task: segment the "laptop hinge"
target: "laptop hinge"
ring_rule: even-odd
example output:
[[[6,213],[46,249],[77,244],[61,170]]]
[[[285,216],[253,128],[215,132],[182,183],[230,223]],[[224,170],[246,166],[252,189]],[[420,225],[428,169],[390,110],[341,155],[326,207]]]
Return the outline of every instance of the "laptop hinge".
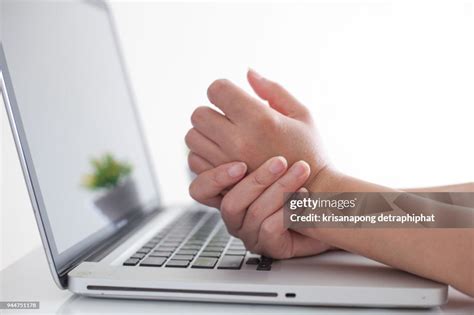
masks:
[[[64,279],[67,279],[67,274],[74,268],[84,261],[96,262],[100,260],[120,245],[125,239],[129,238],[132,234],[136,232],[146,224],[154,217],[162,212],[162,208],[157,207],[155,210],[143,216],[143,215],[129,222],[126,227],[118,231],[113,235],[102,243],[101,245],[96,247],[93,251],[89,253],[84,256],[78,257],[77,259],[66,266],[65,265],[63,269],[59,274],[59,276]],[[67,283],[64,284],[67,286]]]

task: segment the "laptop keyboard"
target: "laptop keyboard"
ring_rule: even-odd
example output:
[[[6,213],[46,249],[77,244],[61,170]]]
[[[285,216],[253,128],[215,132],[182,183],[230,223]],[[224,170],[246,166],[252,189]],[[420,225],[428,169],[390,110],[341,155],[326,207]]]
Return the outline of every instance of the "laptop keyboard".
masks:
[[[173,222],[154,236],[141,248],[123,263],[124,266],[141,267],[184,268],[213,269],[240,270],[244,263],[256,266],[256,270],[267,271],[271,270],[272,258],[251,256],[244,262],[247,252],[242,241],[229,235],[218,213],[211,213],[207,211],[193,211]]]

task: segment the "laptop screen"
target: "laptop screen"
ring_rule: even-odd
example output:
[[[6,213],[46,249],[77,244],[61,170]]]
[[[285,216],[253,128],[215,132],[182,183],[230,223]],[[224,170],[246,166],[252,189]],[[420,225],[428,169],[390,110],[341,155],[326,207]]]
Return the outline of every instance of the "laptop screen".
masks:
[[[41,217],[57,269],[65,265],[72,259],[124,226],[131,218],[145,214],[144,206],[156,198],[157,194],[152,171],[148,162],[132,99],[108,11],[100,2],[86,1],[7,1],[2,1],[1,20],[2,44],[12,88],[16,101],[10,96],[10,102],[19,119],[15,119],[20,135],[23,134],[22,145]]]

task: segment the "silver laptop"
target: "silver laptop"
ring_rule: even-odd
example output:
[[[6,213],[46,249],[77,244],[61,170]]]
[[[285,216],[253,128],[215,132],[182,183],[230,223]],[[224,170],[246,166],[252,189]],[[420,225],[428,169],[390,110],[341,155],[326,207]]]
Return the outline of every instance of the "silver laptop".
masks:
[[[158,192],[158,187],[144,141],[136,109],[121,55],[110,11],[102,1],[19,1],[1,0],[0,84],[3,96],[45,251],[53,278],[59,287],[81,295],[101,297],[281,304],[389,307],[432,307],[445,303],[447,296],[447,286],[390,268],[370,260],[341,251],[306,258],[278,261],[247,252],[241,241],[228,235],[217,210],[195,205],[184,207],[162,207]]]

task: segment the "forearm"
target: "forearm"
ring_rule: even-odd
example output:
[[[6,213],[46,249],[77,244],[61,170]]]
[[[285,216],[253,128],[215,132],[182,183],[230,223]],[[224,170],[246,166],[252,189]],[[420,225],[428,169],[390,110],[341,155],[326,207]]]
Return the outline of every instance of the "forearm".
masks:
[[[350,252],[356,253],[394,267],[420,276],[451,285],[461,291],[474,297],[473,278],[473,246],[472,241],[474,234],[473,229],[402,229],[316,229],[311,232],[311,236],[323,242]]]
[[[341,229],[329,228],[327,229],[304,229],[303,233],[336,247],[368,257],[394,267],[431,279],[451,285],[474,297],[474,281],[473,274],[474,266],[473,249],[474,229],[415,229],[411,228],[399,229]],[[395,191],[395,190],[346,176],[330,169],[324,169],[322,176],[318,176],[308,189],[314,192],[350,192]]]

